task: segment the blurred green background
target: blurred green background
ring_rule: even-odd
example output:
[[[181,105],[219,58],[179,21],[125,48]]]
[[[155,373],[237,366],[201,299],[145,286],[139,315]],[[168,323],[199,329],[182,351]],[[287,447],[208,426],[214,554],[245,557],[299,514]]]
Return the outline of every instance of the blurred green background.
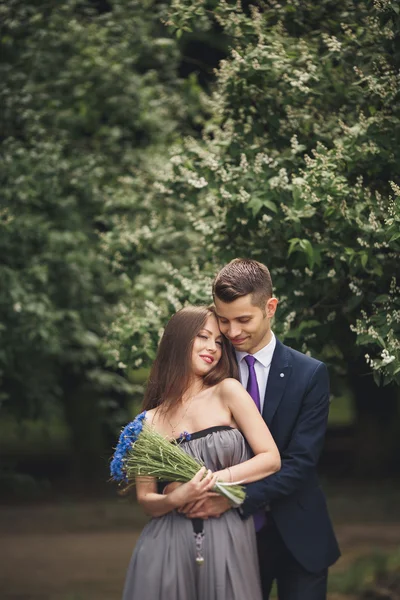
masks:
[[[0,522],[5,543],[0,554],[0,595],[7,600],[96,600],[120,598],[128,558],[144,518],[133,499],[120,499],[108,479],[108,463],[121,426],[139,410],[146,379],[167,317],[186,303],[210,303],[212,278],[221,265],[237,256],[257,258],[270,268],[279,305],[273,331],[288,345],[326,361],[330,370],[332,398],[329,425],[320,471],[344,554],[330,577],[330,598],[399,598],[400,487],[398,481],[400,458],[400,292],[398,281],[400,246],[400,78],[400,9],[398,1],[251,1],[63,0],[56,3],[10,0],[0,6],[1,182],[0,227]]]

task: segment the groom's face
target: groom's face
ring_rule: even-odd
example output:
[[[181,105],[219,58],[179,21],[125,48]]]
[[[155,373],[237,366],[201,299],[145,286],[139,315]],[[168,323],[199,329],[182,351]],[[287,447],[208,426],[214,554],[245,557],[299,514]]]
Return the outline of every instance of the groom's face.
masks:
[[[229,339],[236,350],[246,352],[253,354],[269,343],[271,336],[270,321],[275,312],[277,303],[276,298],[270,298],[267,302],[264,310],[258,306],[252,305],[252,296],[250,294],[239,298],[229,303],[223,302],[215,296],[215,305],[220,329],[223,334]]]

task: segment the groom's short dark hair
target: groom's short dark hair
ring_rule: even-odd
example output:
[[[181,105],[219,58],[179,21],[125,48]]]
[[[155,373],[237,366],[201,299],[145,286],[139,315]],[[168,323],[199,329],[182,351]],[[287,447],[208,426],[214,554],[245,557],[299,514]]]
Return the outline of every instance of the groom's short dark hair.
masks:
[[[227,303],[232,302],[238,298],[250,294],[252,295],[252,304],[264,309],[268,299],[272,297],[272,282],[269,270],[266,266],[255,260],[238,258],[233,260],[221,269],[214,279],[213,286],[213,296]]]

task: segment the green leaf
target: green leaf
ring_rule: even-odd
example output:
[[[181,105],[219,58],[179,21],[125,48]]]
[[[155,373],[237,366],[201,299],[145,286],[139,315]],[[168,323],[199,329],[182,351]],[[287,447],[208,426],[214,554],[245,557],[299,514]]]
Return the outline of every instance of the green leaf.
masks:
[[[304,330],[305,329],[310,329],[321,326],[321,324],[319,321],[315,320],[302,320],[299,325],[298,328],[298,329],[300,332]]]
[[[302,189],[298,186],[292,186],[292,193],[293,199],[297,204],[302,198]]]
[[[289,240],[289,244],[288,257],[296,250],[296,247],[300,241],[299,238],[293,238]]]
[[[375,265],[371,272],[379,277],[382,277],[383,273],[383,270],[382,265],[378,264],[376,265]]]
[[[376,385],[380,387],[382,384],[382,374],[378,371],[374,370],[373,373],[373,378]]]
[[[361,263],[364,268],[365,268],[368,262],[368,254],[366,253],[362,253],[361,258]]]
[[[260,198],[256,197],[253,197],[247,204],[247,205],[252,211],[253,216],[255,217],[260,211],[263,205],[263,203]]]
[[[278,211],[278,209],[275,203],[268,199],[262,199],[262,205],[267,208],[268,208],[273,212],[277,213]]]
[[[400,238],[400,231],[392,235],[392,236],[389,241],[389,243],[393,243],[391,242],[395,241]]]

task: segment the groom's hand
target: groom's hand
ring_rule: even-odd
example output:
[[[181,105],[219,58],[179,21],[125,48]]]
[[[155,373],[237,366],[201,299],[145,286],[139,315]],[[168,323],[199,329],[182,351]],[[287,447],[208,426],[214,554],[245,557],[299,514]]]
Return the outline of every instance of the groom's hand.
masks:
[[[206,498],[197,502],[189,504],[180,509],[180,512],[184,512],[188,518],[199,518],[206,519],[210,517],[218,518],[226,511],[232,508],[227,498],[216,493],[210,492]]]
[[[216,493],[212,492],[208,492],[207,496],[199,500],[194,501],[186,504],[178,509],[178,513],[179,512],[184,514],[190,518],[193,513],[197,513],[204,505],[208,497],[219,497],[220,495]]]

